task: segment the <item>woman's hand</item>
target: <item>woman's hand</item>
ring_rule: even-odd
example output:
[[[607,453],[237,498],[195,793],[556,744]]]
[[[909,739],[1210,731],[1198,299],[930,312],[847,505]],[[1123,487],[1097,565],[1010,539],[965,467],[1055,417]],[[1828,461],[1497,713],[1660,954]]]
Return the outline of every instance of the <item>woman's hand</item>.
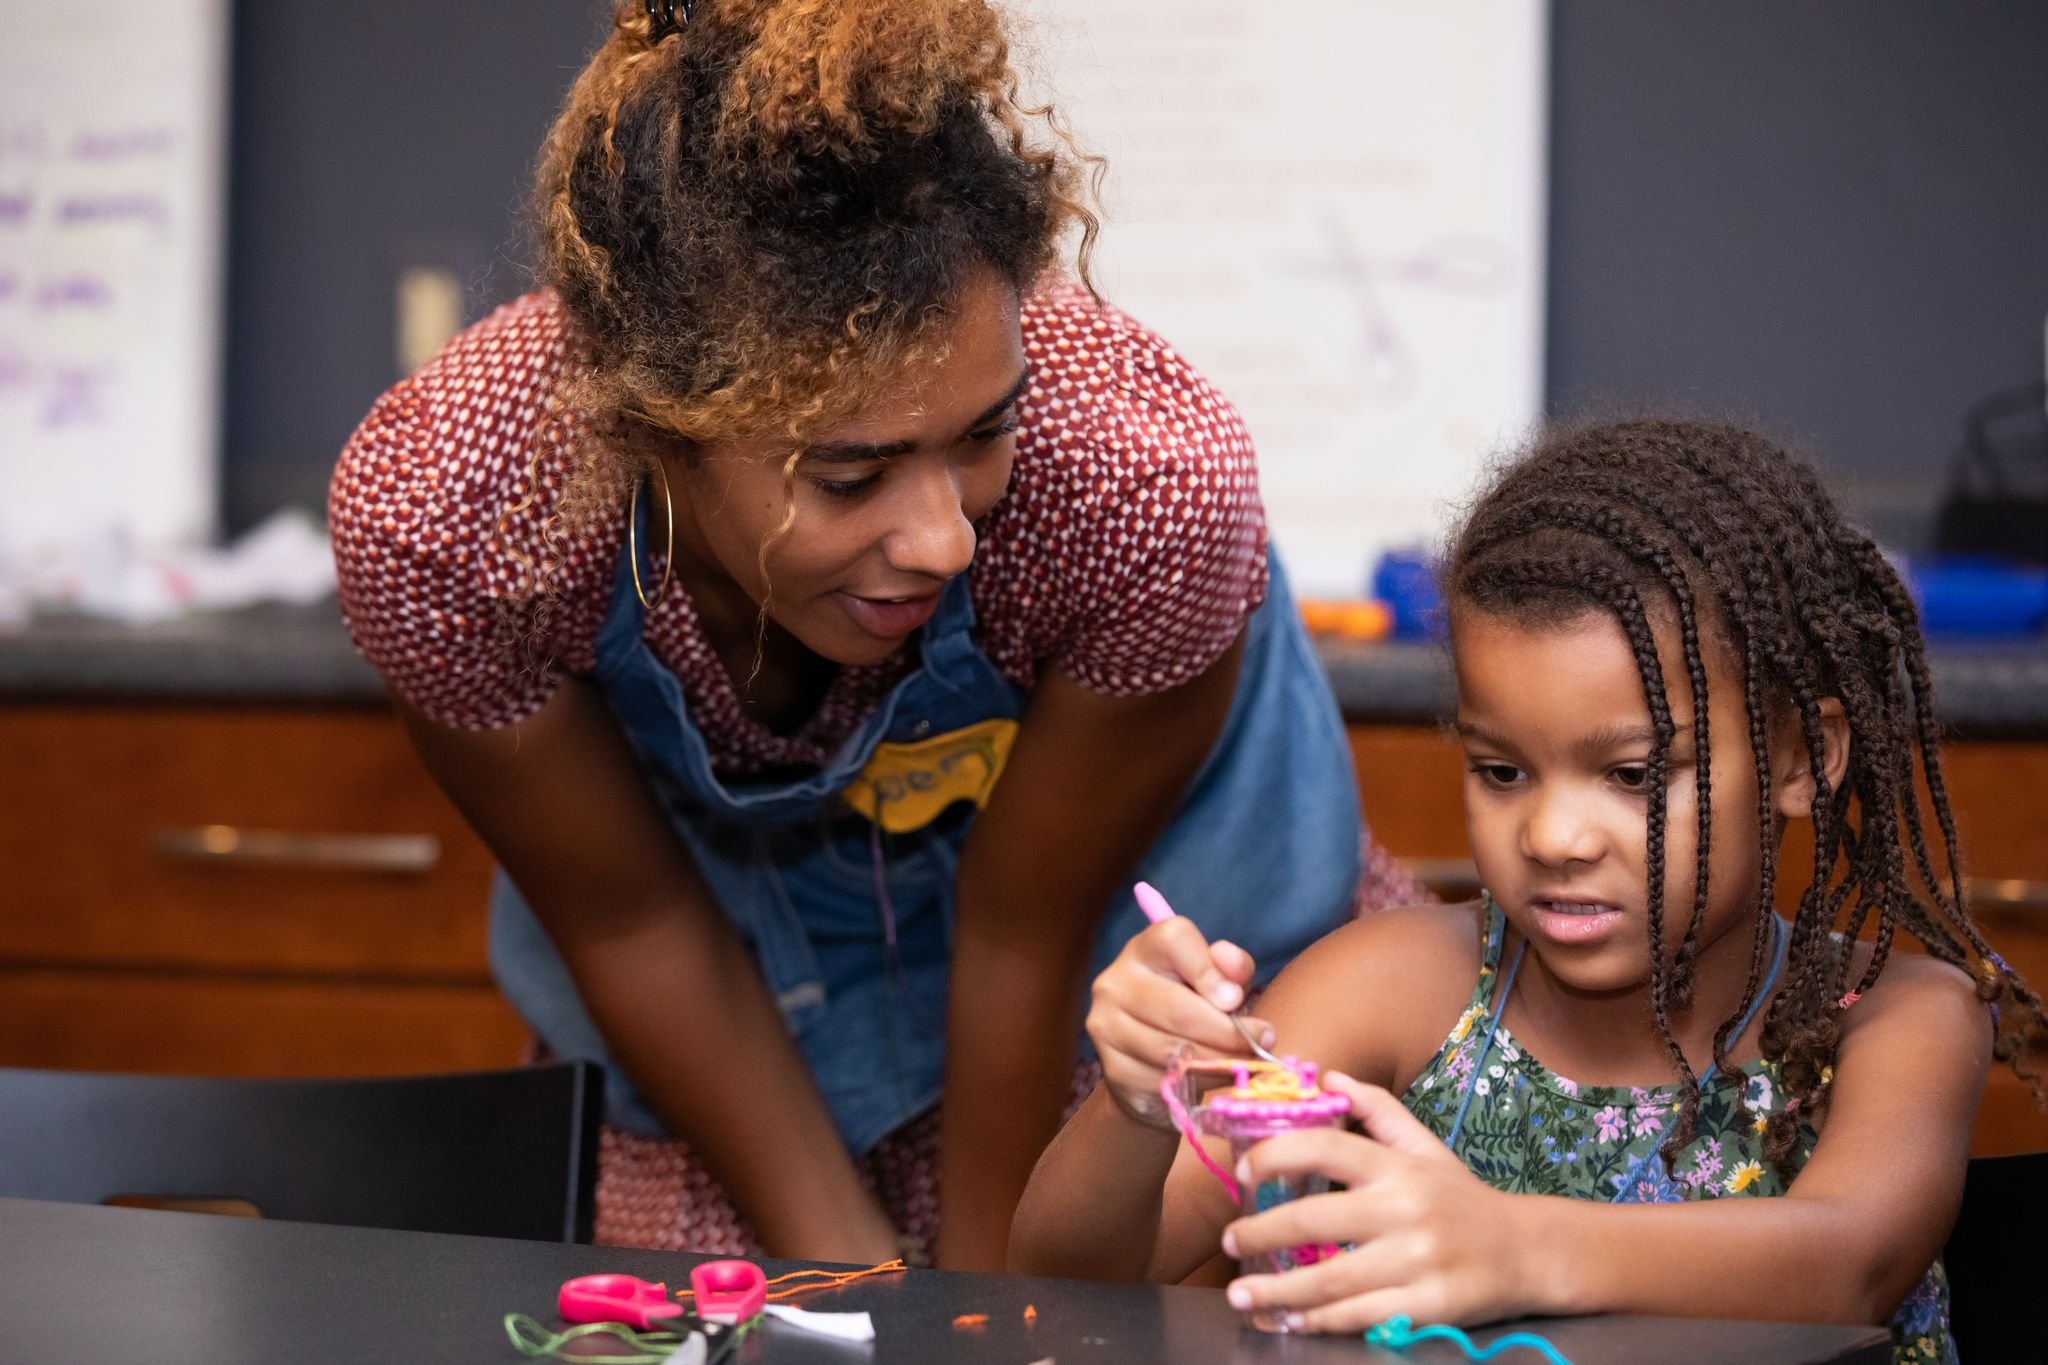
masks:
[[[1086,1028],[1101,1057],[1106,1088],[1122,1112],[1147,1126],[1170,1129],[1172,1124],[1158,1090],[1176,1048],[1184,1043],[1209,1056],[1247,1055],[1249,1050],[1227,1014],[1242,1005],[1255,966],[1247,952],[1224,940],[1211,945],[1189,919],[1177,917],[1152,925],[1131,939],[1117,959],[1096,978]],[[1260,1020],[1245,1019],[1246,1027],[1267,1046],[1272,1042],[1272,1029]]]
[[[1535,1201],[1493,1190],[1385,1090],[1330,1072],[1321,1084],[1349,1097],[1365,1135],[1330,1129],[1286,1133],[1255,1145],[1244,1160],[1253,1181],[1318,1172],[1348,1188],[1298,1200],[1231,1224],[1223,1234],[1224,1251],[1240,1258],[1306,1244],[1351,1242],[1356,1247],[1310,1266],[1280,1274],[1245,1276],[1231,1283],[1228,1294],[1235,1307],[1287,1310],[1291,1327],[1316,1332],[1358,1332],[1402,1313],[1422,1323],[1471,1324],[1529,1312],[1535,1298],[1524,1256],[1539,1240],[1523,1230]]]

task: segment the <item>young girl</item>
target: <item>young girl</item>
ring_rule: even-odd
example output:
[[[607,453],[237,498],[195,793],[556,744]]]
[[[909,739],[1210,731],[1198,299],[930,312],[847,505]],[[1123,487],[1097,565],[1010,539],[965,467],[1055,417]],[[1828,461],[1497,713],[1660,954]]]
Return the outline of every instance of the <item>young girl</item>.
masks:
[[[1244,951],[1173,918],[1140,933],[1096,983],[1088,1022],[1106,1077],[1038,1165],[1013,1232],[1012,1266],[1038,1273],[1166,1280],[1228,1273],[1230,1259],[1314,1242],[1352,1247],[1310,1267],[1230,1283],[1231,1301],[1318,1331],[1355,1331],[1398,1314],[1436,1323],[1597,1311],[1892,1323],[1897,1360],[1951,1359],[1939,1251],[1956,1210],[1988,1060],[2023,1061],[2043,1042],[2041,1001],[1987,946],[1963,909],[1955,834],[1941,779],[1924,646],[1906,589],[1869,539],[1846,525],[1810,468],[1758,436],[1726,426],[1635,420],[1556,431],[1495,478],[1452,541],[1446,571],[1470,846],[1488,892],[1476,905],[1392,911],[1343,926],[1293,962],[1258,1003],[1268,1043],[1326,1066],[1364,1135],[1332,1130],[1282,1135],[1253,1148],[1241,1176],[1320,1173],[1347,1188],[1245,1218],[1179,1139],[1158,1099],[1174,1051],[1243,1055],[1228,1012],[1243,1004],[1253,965]],[[1780,869],[1781,834],[1790,820],[1812,822],[1814,861]],[[1940,829],[1937,860],[1915,797],[1915,755]],[[1781,875],[1804,886],[1789,922],[1773,909]],[[1894,952],[1901,928],[1927,953]]]

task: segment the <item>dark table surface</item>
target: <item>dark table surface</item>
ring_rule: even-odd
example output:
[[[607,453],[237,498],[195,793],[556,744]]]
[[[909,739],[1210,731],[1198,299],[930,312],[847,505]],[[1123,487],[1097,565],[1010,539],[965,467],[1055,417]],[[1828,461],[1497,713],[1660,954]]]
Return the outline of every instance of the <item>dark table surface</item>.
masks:
[[[384,1361],[518,1365],[502,1324],[507,1312],[524,1312],[553,1327],[554,1295],[564,1279],[615,1270],[678,1286],[701,1256],[262,1221],[202,1215],[0,1200],[0,1360],[55,1364],[180,1365],[314,1365]],[[1349,1338],[1279,1338],[1242,1330],[1219,1291],[925,1272],[878,1278],[805,1297],[801,1307],[873,1313],[878,1337],[871,1347],[833,1343],[770,1323],[746,1342],[740,1359],[750,1365],[854,1365],[862,1361],[984,1362],[988,1365],[1272,1362],[1393,1361],[1440,1365],[1463,1358],[1442,1343],[1428,1343],[1399,1358]],[[1575,1365],[1838,1362],[1879,1365],[1890,1359],[1887,1334],[1874,1328],[1610,1316],[1534,1324]],[[985,1329],[957,1332],[952,1319],[968,1312],[989,1315]],[[1537,1361],[1532,1352],[1511,1351],[1502,1365]],[[795,1266],[765,1262],[771,1276]],[[1506,1328],[1474,1332],[1483,1343]]]

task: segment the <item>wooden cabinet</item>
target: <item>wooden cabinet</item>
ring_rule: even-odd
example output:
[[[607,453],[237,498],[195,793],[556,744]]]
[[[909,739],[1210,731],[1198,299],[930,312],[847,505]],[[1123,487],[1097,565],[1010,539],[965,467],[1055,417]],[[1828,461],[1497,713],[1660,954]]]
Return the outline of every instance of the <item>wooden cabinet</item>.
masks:
[[[1997,883],[2048,884],[2048,742],[1973,742],[1951,744],[1942,753],[1946,781],[1972,886],[1987,899],[1973,911],[1992,944],[2038,988],[2048,987],[2048,905],[2025,905],[2029,890]],[[1369,824],[1385,847],[1414,863],[1450,891],[1462,892],[1472,877],[1464,840],[1461,795],[1463,764],[1458,746],[1443,732],[1429,727],[1352,725],[1349,733]],[[1992,1070],[1974,1144],[1979,1155],[2048,1149],[2048,1117],[2039,1110],[2028,1087],[2004,1067]],[[1800,854],[1790,846],[1790,834],[1784,867],[1798,867]],[[1796,885],[1780,901],[1788,911],[1796,901]]]
[[[523,1052],[527,1033],[488,980],[484,938],[490,857],[420,767],[395,719],[381,708],[12,704],[0,713],[0,1065],[227,1074],[361,1075],[511,1065]],[[1447,885],[1469,875],[1461,806],[1462,764],[1456,747],[1432,727],[1353,725],[1349,735],[1370,822],[1382,843]],[[1946,752],[1948,783],[1972,874],[1980,880],[2048,881],[2048,743],[1957,743]],[[2048,1125],[2023,1085],[2003,1069],[1994,1072],[1977,1133],[1980,1152],[2048,1149]],[[2048,909],[2011,908],[1980,913],[1992,941],[2032,981],[2048,984]]]
[[[395,719],[378,707],[318,708],[17,704],[0,708],[0,991],[0,1064],[139,1071],[322,1075],[383,1074],[499,1066],[519,1059],[525,1031],[489,982],[483,938],[490,858],[418,764]]]

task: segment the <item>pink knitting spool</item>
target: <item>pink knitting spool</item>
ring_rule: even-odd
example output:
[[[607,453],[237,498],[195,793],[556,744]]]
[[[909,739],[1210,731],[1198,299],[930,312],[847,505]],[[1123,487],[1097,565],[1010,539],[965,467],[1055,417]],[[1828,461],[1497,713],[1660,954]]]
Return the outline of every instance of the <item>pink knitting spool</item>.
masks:
[[[1235,1071],[1235,1087],[1211,1091],[1189,1115],[1200,1131],[1229,1141],[1232,1171],[1256,1143],[1279,1134],[1313,1128],[1342,1127],[1351,1106],[1347,1096],[1318,1089],[1316,1064],[1286,1059],[1300,1079],[1301,1099],[1272,1099],[1248,1095],[1249,1068],[1240,1064]],[[1239,1209],[1246,1214],[1264,1212],[1290,1200],[1329,1191],[1330,1181],[1320,1174],[1274,1177],[1261,1182],[1239,1181]],[[1276,1273],[1317,1262],[1339,1251],[1335,1244],[1306,1244],[1240,1259],[1239,1267],[1242,1274]],[[1253,1310],[1242,1315],[1247,1324],[1268,1333],[1287,1331],[1280,1312]]]

